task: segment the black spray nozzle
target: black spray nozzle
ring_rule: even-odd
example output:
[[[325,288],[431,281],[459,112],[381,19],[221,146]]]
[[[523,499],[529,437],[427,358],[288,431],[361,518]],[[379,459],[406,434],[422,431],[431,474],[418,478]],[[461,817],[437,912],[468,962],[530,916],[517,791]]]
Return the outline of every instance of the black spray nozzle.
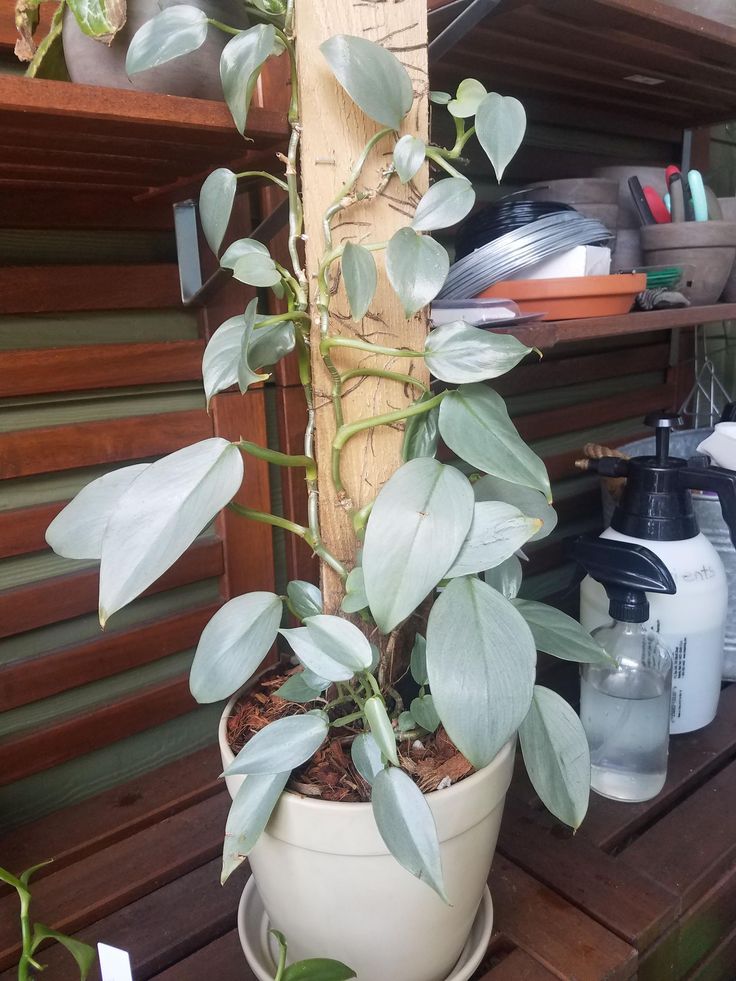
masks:
[[[670,430],[683,426],[683,419],[678,415],[661,411],[648,414],[644,420],[644,424],[655,429],[656,437],[656,459],[659,466],[666,465],[669,455]]]
[[[675,594],[676,584],[671,574],[660,558],[646,547],[607,539],[592,539],[579,538],[570,545],[570,554],[590,575],[604,586],[609,599],[609,612],[614,620],[642,623],[649,619],[649,606],[645,592]]]

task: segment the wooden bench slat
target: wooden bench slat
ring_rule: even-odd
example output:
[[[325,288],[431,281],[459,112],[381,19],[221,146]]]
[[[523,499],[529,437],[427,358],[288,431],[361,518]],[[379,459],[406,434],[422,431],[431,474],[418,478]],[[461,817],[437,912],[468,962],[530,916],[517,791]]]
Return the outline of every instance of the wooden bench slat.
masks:
[[[256,977],[249,967],[243,953],[237,930],[232,930],[172,967],[153,977],[152,981],[200,981],[204,978],[218,979],[216,981],[256,981]]]
[[[98,608],[99,571],[95,568],[5,590],[0,592],[0,638],[93,612]],[[158,580],[141,595],[149,595],[221,575],[224,567],[222,542],[212,535],[199,540]]]
[[[7,479],[143,458],[167,453],[212,436],[212,422],[203,410],[192,410],[29,429],[0,434],[0,479]]]
[[[169,342],[92,345],[80,347],[9,351],[2,354],[3,371],[0,375],[0,397],[154,384],[196,380],[201,377],[201,363],[204,346],[201,341],[175,341]]]
[[[553,981],[553,979],[559,979],[559,975],[551,972],[522,949],[518,948],[513,951],[498,964],[478,977],[476,981]]]

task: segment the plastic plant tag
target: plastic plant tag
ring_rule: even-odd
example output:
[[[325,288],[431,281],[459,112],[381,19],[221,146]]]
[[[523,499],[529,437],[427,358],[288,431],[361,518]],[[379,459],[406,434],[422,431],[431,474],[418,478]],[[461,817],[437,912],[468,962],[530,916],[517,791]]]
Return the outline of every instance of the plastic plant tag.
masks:
[[[133,981],[129,956],[126,951],[99,942],[97,946],[99,958],[99,963],[102,981]]]

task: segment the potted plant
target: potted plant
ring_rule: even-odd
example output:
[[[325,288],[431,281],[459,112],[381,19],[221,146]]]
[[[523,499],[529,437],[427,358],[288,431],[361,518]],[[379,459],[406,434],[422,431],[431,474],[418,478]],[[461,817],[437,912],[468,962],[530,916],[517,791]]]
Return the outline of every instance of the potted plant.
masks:
[[[299,177],[300,99],[294,1],[248,0],[257,24],[245,31],[230,30],[189,5],[166,10],[137,33],[127,55],[131,74],[196,49],[212,27],[232,33],[221,60],[222,87],[237,128],[244,133],[253,89],[268,58],[285,51],[293,67],[285,175],[268,177],[289,194],[289,268],[253,239],[238,239],[220,255],[240,175],[219,167],[200,190],[200,217],[208,245],[237,281],[285,296],[287,312],[265,317],[254,300],[215,332],[204,353],[203,376],[208,401],[236,383],[242,392],[269,375],[263,371],[295,348],[305,397],[305,451],[297,456],[247,440],[208,439],[155,462],[122,468],[87,485],[50,526],[46,540],[60,555],[100,559],[101,624],[164,573],[223,506],[301,537],[321,560],[327,608],[316,584],[292,581],[283,596],[261,591],[228,600],[202,633],[191,670],[191,691],[200,703],[230,698],[220,728],[226,780],[234,798],[225,833],[223,880],[247,857],[270,924],[285,933],[298,959],[326,951],[353,967],[361,981],[443,981],[463,950],[484,894],[518,737],[533,786],[555,816],[577,828],[588,806],[590,763],[584,732],[573,709],[553,691],[534,685],[537,649],[572,661],[600,661],[607,657],[575,621],[555,609],[519,598],[522,545],[550,533],[556,522],[545,465],[520,438],[500,398],[487,383],[533,353],[516,339],[457,322],[433,329],[418,349],[384,345],[334,328],[335,292],[341,280],[355,325],[369,313],[382,266],[408,320],[439,293],[449,268],[448,252],[428,234],[463,220],[476,201],[472,185],[457,168],[466,143],[476,135],[499,179],[524,137],[525,115],[522,105],[467,79],[454,94],[432,93],[431,100],[454,118],[457,139],[449,149],[427,144],[406,123],[415,95],[406,69],[390,51],[363,38],[340,34],[302,57],[325,58],[336,80],[377,127],[349,173],[334,177],[334,202],[324,215],[320,260],[306,271],[302,257],[303,210]],[[366,506],[356,507],[343,486],[344,448],[358,433],[403,425],[403,458]],[[304,472],[309,510],[302,522],[232,504],[249,456]],[[429,160],[440,175],[388,242],[378,228],[360,229],[360,240],[333,241],[334,226],[357,201],[372,202],[414,179]],[[344,419],[343,401],[349,382],[369,376],[399,395],[409,385],[415,396],[393,411],[363,418]],[[343,762],[357,796],[345,803],[316,797],[303,768],[327,751]],[[274,711],[235,753],[228,743],[228,722],[244,686],[253,685]],[[351,558],[338,557],[322,535],[320,493],[349,515],[353,532]],[[328,466],[315,456],[315,362],[332,381],[324,412],[330,413]],[[256,672],[280,634],[295,663],[278,682],[257,680]],[[373,187],[363,172],[371,149],[381,144],[385,163]],[[425,364],[434,383],[396,366]],[[440,436],[455,458],[450,464],[436,460]],[[342,358],[346,352],[372,358],[346,370]],[[426,782],[426,756],[444,762]],[[469,970],[485,952],[490,924]],[[286,613],[301,625],[282,627]]]

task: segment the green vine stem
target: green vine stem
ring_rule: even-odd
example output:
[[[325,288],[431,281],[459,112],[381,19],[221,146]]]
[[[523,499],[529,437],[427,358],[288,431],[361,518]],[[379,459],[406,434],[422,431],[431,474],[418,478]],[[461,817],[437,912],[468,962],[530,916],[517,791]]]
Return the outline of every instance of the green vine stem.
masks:
[[[289,455],[267,447],[263,447],[250,441],[242,440],[236,444],[241,451],[272,464],[285,467],[302,467],[312,476],[316,477],[316,468],[314,459],[305,455]]]
[[[312,543],[309,529],[285,518],[267,512],[263,512],[246,507],[235,502],[230,502],[227,507],[242,517],[261,523],[268,524],[288,531],[305,540],[311,547]]]
[[[431,160],[453,177],[467,180],[466,176],[449,164],[442,153],[437,152],[437,148],[427,147],[425,151],[426,157]]]
[[[357,368],[345,372],[341,374],[341,381],[343,385],[349,380],[358,377],[377,377],[386,379],[413,386],[424,392],[429,392],[429,386],[413,376],[392,371],[387,369],[367,368]]]
[[[288,190],[288,187],[287,183],[266,171],[246,171],[238,173],[235,175],[237,179],[256,178],[263,178],[269,180],[284,190]]]
[[[424,357],[424,353],[406,349],[398,349],[376,345],[369,341],[350,338],[334,337],[328,337],[322,339],[321,346],[324,352],[328,352],[332,347],[349,348],[362,351],[376,355],[385,355],[393,357],[420,358]]]

